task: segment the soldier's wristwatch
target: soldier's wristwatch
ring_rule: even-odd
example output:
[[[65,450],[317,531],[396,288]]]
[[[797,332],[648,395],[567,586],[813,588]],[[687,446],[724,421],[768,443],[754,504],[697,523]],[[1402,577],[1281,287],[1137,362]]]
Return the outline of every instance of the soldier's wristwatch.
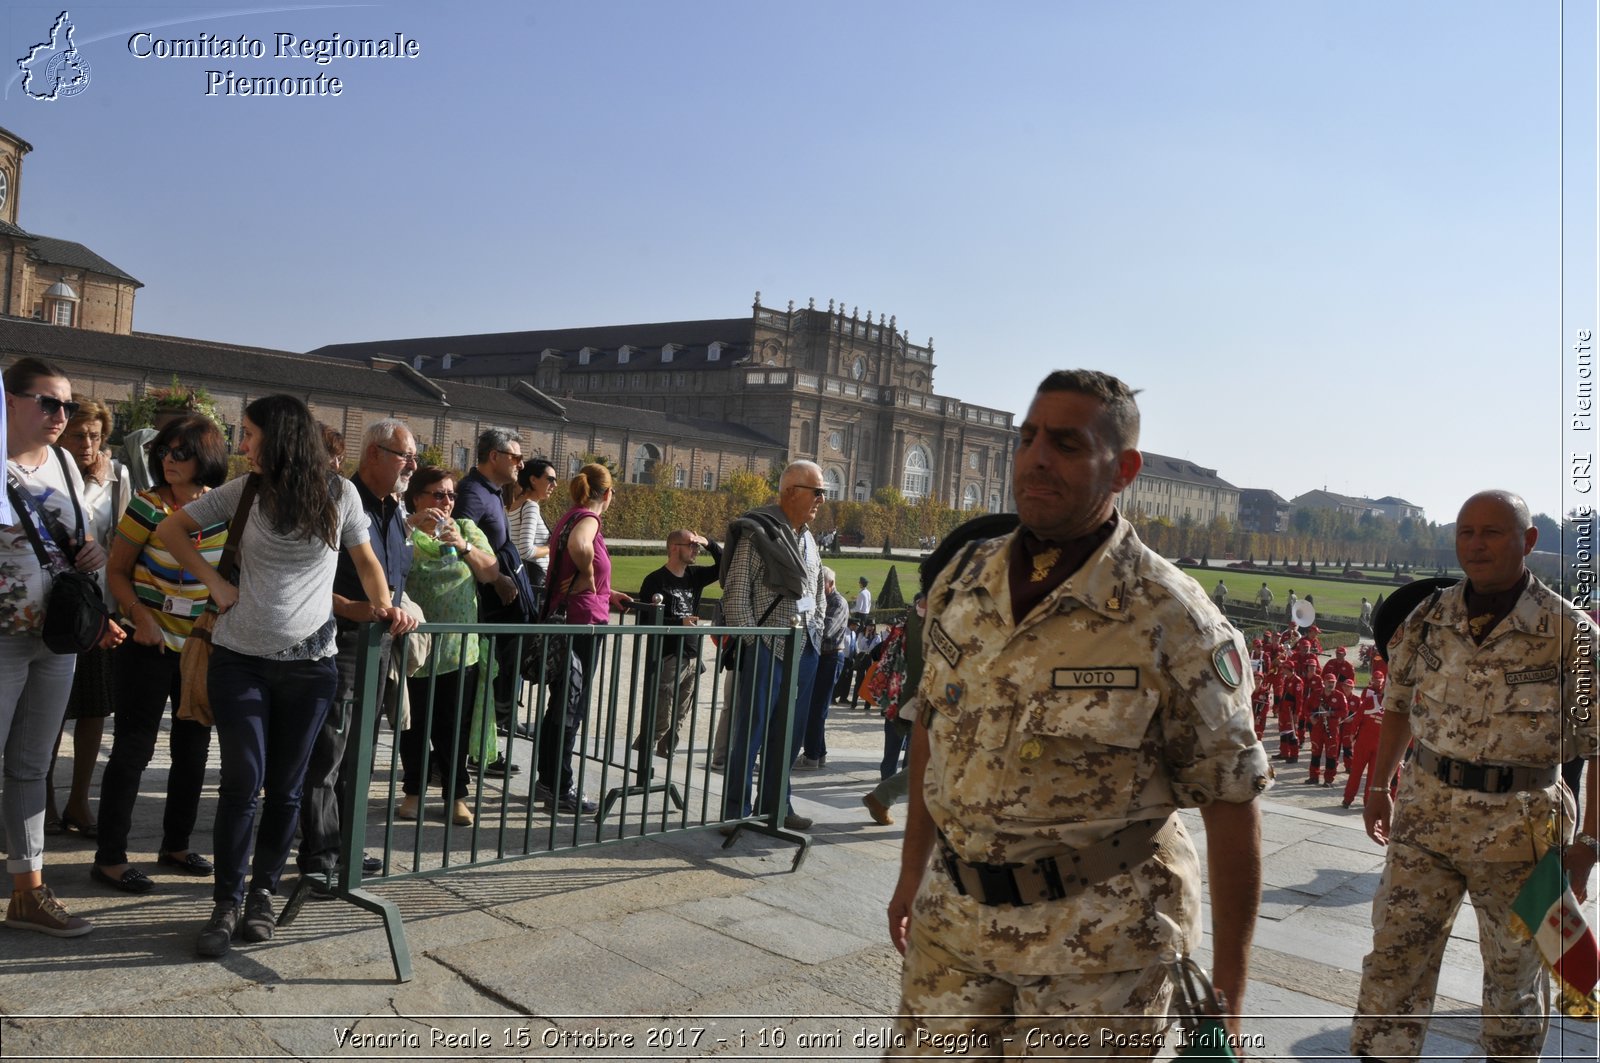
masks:
[[[1574,838],[1574,843],[1586,846],[1593,853],[1600,857],[1600,844],[1595,837],[1584,833],[1579,833]]]

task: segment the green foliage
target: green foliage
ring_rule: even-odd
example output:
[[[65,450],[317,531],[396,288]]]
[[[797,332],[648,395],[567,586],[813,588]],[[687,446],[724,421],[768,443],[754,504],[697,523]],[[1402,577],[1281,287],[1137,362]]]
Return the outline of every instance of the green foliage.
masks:
[[[434,444],[429,444],[418,448],[418,467],[443,467],[445,460],[445,455],[442,447]]]
[[[625,478],[621,470],[614,459],[608,456],[591,453],[579,455],[579,465],[598,464],[604,466],[611,475],[614,483],[621,484]]]
[[[770,478],[742,469],[736,469],[723,477],[718,493],[730,496],[735,500],[733,506],[737,513],[742,513],[768,503],[777,492],[777,488]]]
[[[204,386],[191,387],[183,384],[175,373],[169,386],[148,389],[140,397],[120,401],[117,405],[127,421],[127,430],[157,426],[157,419],[164,415],[198,413],[208,417],[221,428],[224,423],[213,400]]]
[[[907,501],[899,489],[891,485],[887,485],[877,489],[872,496],[872,501],[882,506],[893,507],[903,507],[907,505]]]

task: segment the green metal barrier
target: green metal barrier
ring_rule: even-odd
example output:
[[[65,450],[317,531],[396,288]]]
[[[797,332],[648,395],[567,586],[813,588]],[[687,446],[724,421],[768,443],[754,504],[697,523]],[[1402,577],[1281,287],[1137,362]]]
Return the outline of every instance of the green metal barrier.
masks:
[[[382,917],[398,982],[411,980],[411,962],[400,909],[366,887],[374,882],[426,877],[677,832],[723,826],[728,848],[747,830],[796,844],[791,870],[798,870],[810,847],[810,836],[784,827],[793,750],[794,711],[804,631],[798,626],[789,629],[628,625],[423,624],[417,632],[434,637],[427,661],[411,678],[425,696],[409,705],[410,720],[424,734],[419,765],[421,808],[415,821],[398,819],[402,773],[398,730],[379,728],[383,711],[382,628],[368,624],[360,631],[351,735],[343,764],[342,847],[338,868],[316,884],[336,897]],[[544,683],[517,682],[518,712],[500,751],[508,763],[529,762],[522,774],[493,778],[474,772],[465,798],[475,822],[463,827],[451,821],[452,796],[443,797],[444,823],[429,819],[429,802],[441,784],[451,796],[457,788],[459,755],[438,766],[441,779],[433,780],[436,758],[429,736],[440,712],[481,768],[496,745],[490,661],[500,640],[510,640],[520,661],[526,647],[544,651],[552,634],[591,639],[593,667],[583,677],[583,710],[576,720],[574,785],[580,796],[592,782],[600,796],[598,812],[559,811],[559,791],[547,806],[533,794],[544,742],[566,743],[566,714],[546,715],[566,687],[559,677]],[[785,641],[784,667],[776,670],[777,703],[761,755],[760,771],[776,768],[779,777],[751,818],[725,817],[723,779],[712,766],[712,741],[719,719],[744,702],[724,697],[724,648],[743,645],[740,660],[754,658],[753,647],[739,638],[758,635]],[[682,726],[686,739],[661,762],[653,753],[655,722],[673,706],[660,704],[656,668],[698,668],[701,662],[684,642],[652,664],[651,640],[687,634],[709,650],[712,636],[727,636],[707,660]],[[483,638],[471,699],[464,680],[446,679],[455,696],[439,699],[441,635]],[[277,921],[291,924],[313,886],[313,878],[302,875]],[[382,872],[364,880],[361,867],[367,851],[382,844]],[[395,639],[392,653],[405,661],[405,639]],[[519,734],[515,723],[534,723],[533,738]],[[750,667],[732,673],[746,679],[747,696]]]

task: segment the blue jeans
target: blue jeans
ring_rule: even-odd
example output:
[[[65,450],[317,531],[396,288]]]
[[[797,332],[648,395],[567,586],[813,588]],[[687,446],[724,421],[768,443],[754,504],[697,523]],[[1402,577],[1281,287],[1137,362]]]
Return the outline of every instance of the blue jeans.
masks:
[[[751,815],[750,786],[758,754],[762,763],[755,807],[761,816],[772,816],[787,797],[788,759],[800,736],[801,716],[795,711],[788,736],[781,726],[768,726],[775,721],[781,724],[787,707],[780,705],[785,661],[778,658],[766,644],[758,641],[753,650],[747,646],[738,679],[738,702],[732,715],[724,788],[724,818],[742,818]],[[803,705],[812,688],[816,674],[817,652],[808,644],[803,644],[795,695],[795,706]]]
[[[838,654],[825,654],[818,658],[809,697],[804,701],[797,701],[797,705],[805,705],[803,739],[803,752],[806,757],[820,761],[826,757],[825,729],[835,686],[843,664],[843,657]]]
[[[251,870],[250,888],[274,892],[293,843],[307,766],[316,738],[335,695],[338,671],[333,657],[315,661],[278,661],[245,655],[215,646],[207,678],[220,752],[221,774],[214,830],[215,871],[214,901],[238,904],[243,898],[247,869]],[[259,831],[255,831],[258,795],[264,788]],[[255,832],[254,860],[250,839]]]

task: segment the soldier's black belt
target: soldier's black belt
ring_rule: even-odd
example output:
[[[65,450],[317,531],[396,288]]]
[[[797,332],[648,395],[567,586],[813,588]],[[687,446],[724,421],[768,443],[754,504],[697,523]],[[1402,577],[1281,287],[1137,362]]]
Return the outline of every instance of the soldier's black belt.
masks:
[[[941,832],[939,838],[942,861],[959,895],[972,896],[986,906],[1010,905],[1021,906],[1075,896],[1095,884],[1132,869],[1156,853],[1158,834],[1176,822],[1174,815],[1161,820],[1138,821],[1089,846],[1025,863],[990,864],[960,860]]]
[[[1446,757],[1417,742],[1415,759],[1416,769],[1434,777],[1453,788],[1493,794],[1501,794],[1517,790],[1542,789],[1554,784],[1559,769],[1555,766],[1540,768],[1494,764],[1478,764]]]

